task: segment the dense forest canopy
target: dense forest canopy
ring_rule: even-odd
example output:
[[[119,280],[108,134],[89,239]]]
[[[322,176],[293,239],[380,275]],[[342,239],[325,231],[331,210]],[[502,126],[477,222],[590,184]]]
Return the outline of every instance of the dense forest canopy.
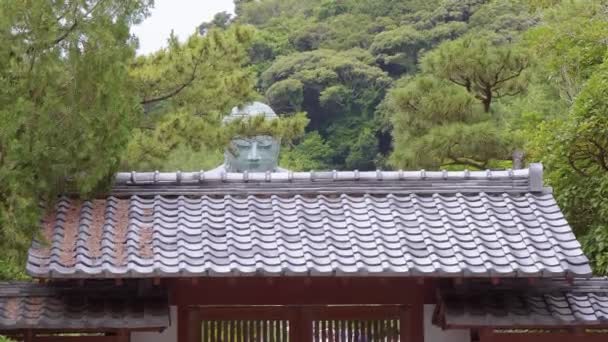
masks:
[[[152,0],[60,0],[34,3],[13,1],[0,4],[0,38],[4,47],[0,53],[0,220],[0,277],[19,277],[19,265],[40,221],[58,193],[73,192],[86,198],[106,189],[115,170],[202,170],[221,164],[223,150],[231,136],[265,133],[282,137],[281,166],[295,170],[346,169],[478,169],[511,167],[512,154],[523,152],[527,161],[543,161],[548,183],[554,187],[558,201],[584,245],[598,273],[608,274],[608,191],[608,65],[606,61],[608,29],[608,6],[605,0],[237,0],[234,14],[218,13],[212,21],[202,23],[184,43],[170,36],[168,47],[150,55],[135,56],[137,42],[128,29],[146,16]],[[274,123],[258,120],[222,125],[222,118],[233,106],[259,99],[271,105],[282,118]]]

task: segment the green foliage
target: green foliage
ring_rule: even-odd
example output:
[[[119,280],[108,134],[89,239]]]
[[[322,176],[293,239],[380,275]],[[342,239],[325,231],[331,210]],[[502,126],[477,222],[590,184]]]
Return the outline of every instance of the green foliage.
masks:
[[[488,3],[490,3],[490,0],[443,0],[434,10],[426,15],[418,24],[421,27],[432,27],[441,23],[451,22],[455,21],[460,22],[468,22],[471,17],[479,8]]]
[[[13,340],[6,337],[0,335],[0,342],[14,342]]]
[[[25,274],[25,267],[19,259],[12,257],[3,256],[0,260],[0,280],[25,280],[30,278]]]
[[[106,184],[119,165],[119,158],[130,136],[131,129],[141,114],[140,101],[128,73],[128,66],[134,55],[134,44],[129,34],[129,27],[146,13],[150,1],[125,0],[127,1],[47,1],[35,2],[7,1],[0,4],[0,43],[4,48],[0,50],[0,163],[0,245],[3,264],[20,265],[33,236],[37,234],[42,212],[41,205],[51,208],[58,192],[72,191],[85,195],[90,194]],[[9,276],[16,273],[9,270]]]
[[[501,110],[493,110],[492,105],[498,99],[522,94],[527,88],[527,76],[524,72],[529,66],[529,55],[524,49],[514,45],[496,42],[484,31],[474,36],[470,34],[464,37],[443,43],[422,58],[422,75],[399,82],[386,99],[386,107],[383,112],[392,112],[391,121],[393,125],[394,149],[389,162],[396,167],[434,167],[456,165],[485,169],[500,160],[509,159],[516,140],[507,133],[505,122],[508,117]],[[479,12],[486,8],[482,6]]]
[[[250,72],[241,66],[247,62],[249,44],[253,38],[253,29],[236,25],[227,30],[213,30],[203,36],[195,34],[182,44],[174,37],[169,38],[169,47],[151,55],[138,57],[132,65],[130,71],[148,113],[157,114],[185,110],[198,115],[223,114],[231,107],[240,103],[244,100],[253,98],[254,94],[253,87],[254,81]],[[162,108],[157,108],[162,103]]]
[[[147,113],[134,131],[126,152],[122,160],[122,168],[134,170],[166,170],[179,161],[187,160],[187,164],[177,167],[181,169],[188,165],[200,165],[193,169],[211,168],[220,158],[224,146],[227,142],[221,123],[222,115],[229,112],[231,107],[247,102],[255,97],[254,80],[251,73],[243,67],[248,57],[248,49],[254,33],[251,28],[235,25],[225,30],[210,30],[205,36],[193,35],[186,42],[181,43],[171,36],[169,47],[152,55],[138,57],[131,66],[130,75],[135,81]],[[189,159],[185,157],[188,153],[192,154]]]
[[[608,63],[604,62],[608,47],[603,39],[608,29],[608,22],[602,7],[606,2],[568,1],[558,5],[551,4],[544,13],[544,24],[528,31],[525,36],[525,43],[534,51],[537,62],[534,68],[533,91],[510,107],[518,108],[532,116],[534,124],[518,122],[528,140],[526,149],[531,159],[542,160],[545,166],[547,182],[555,189],[555,196],[569,223],[575,230],[598,275],[608,274],[608,206],[605,200],[608,194],[608,173],[606,156],[608,125],[606,118],[608,89]],[[538,104],[538,100],[553,106],[548,109]]]
[[[281,112],[299,111],[304,100],[303,93],[303,84],[300,80],[294,79],[287,79],[275,83],[271,86],[270,86],[266,92],[266,96],[269,102],[273,104],[274,110]]]
[[[490,111],[493,100],[506,96],[515,96],[526,90],[527,80],[523,74],[529,63],[529,57],[527,53],[513,45],[496,45],[488,37],[480,36],[468,36],[451,42],[446,42],[424,57],[422,63],[424,72],[429,73],[463,87],[483,104],[485,113]]]
[[[262,0],[260,1],[246,1],[241,4],[238,9],[239,13],[238,20],[242,23],[252,24],[258,26],[266,25],[268,23],[274,18],[281,16],[282,17],[294,17],[300,15],[308,14],[309,16],[313,14],[313,9],[321,3],[321,0],[310,0],[306,1],[294,0]]]
[[[508,0],[504,1],[491,1],[486,5],[479,8],[470,18],[469,22],[472,29],[484,30],[493,32],[506,41],[510,41],[517,40],[519,33],[524,31],[537,24],[539,20],[538,15],[530,11],[530,4],[529,0]]]
[[[277,120],[266,120],[262,117],[256,117],[246,120],[235,120],[223,125],[218,121],[211,121],[205,118],[183,111],[167,115],[160,120],[154,130],[149,132],[135,131],[135,135],[128,146],[123,163],[123,168],[133,170],[176,170],[172,166],[183,169],[188,165],[199,165],[193,169],[210,169],[221,164],[221,155],[231,139],[236,136],[270,135],[278,138],[287,144],[303,135],[303,131],[308,122],[305,113],[298,113],[289,117],[284,117]],[[176,163],[187,159],[187,163],[181,167]]]
[[[375,167],[375,160],[379,151],[378,150],[378,144],[375,132],[371,127],[364,127],[360,131],[355,139],[350,139],[355,143],[349,147],[349,152],[344,163],[347,169],[359,169],[368,170]]]
[[[317,132],[313,132],[306,134],[300,143],[292,147],[285,149],[281,152],[281,158],[280,165],[290,170],[297,171],[320,170],[326,170],[331,168],[331,159],[333,155],[333,152],[331,148]]]
[[[359,50],[336,53],[330,50],[315,50],[317,51],[299,53],[280,58],[267,70],[261,76],[263,87],[267,89],[267,97],[271,100],[276,99],[272,88],[275,83],[291,79],[291,84],[302,84],[303,102],[292,104],[306,110],[311,120],[311,128],[318,128],[331,122],[333,117],[339,116],[345,111],[351,113],[359,113],[370,110],[383,98],[385,89],[390,85],[391,81],[382,70],[370,64],[371,56]],[[282,104],[270,102],[271,106]],[[344,88],[335,87],[340,85]],[[348,92],[343,91],[348,88]]]
[[[351,141],[363,133],[365,121],[369,120],[376,106],[382,99],[392,81],[381,69],[374,65],[373,57],[364,50],[355,49],[342,52],[337,52],[330,50],[318,50],[293,54],[279,58],[261,75],[262,85],[266,89],[266,96],[271,106],[283,109],[292,108],[306,110],[310,119],[309,131],[318,130],[322,138],[329,141],[335,152],[332,163],[338,168],[357,165],[363,169],[374,168],[373,159],[362,160],[370,155],[358,153],[358,156],[350,156],[351,150],[354,154],[358,143]],[[348,122],[348,139],[337,138],[334,131],[346,122]],[[379,142],[368,140],[371,144],[366,151],[373,151],[373,157],[377,151],[373,149]],[[366,137],[376,135],[371,132]],[[355,122],[357,127],[350,127]]]
[[[198,29],[200,34],[204,36],[212,29],[227,29],[230,24],[231,24],[233,19],[232,14],[229,13],[225,11],[221,12],[215,14],[213,20],[209,22],[206,22],[200,25]]]
[[[525,34],[526,43],[533,49],[539,62],[537,66],[539,74],[545,77],[543,81],[557,86],[561,97],[571,104],[585,82],[596,70],[603,61],[608,46],[604,38],[608,35],[608,25],[607,20],[602,2],[568,1],[562,5],[548,10],[545,14],[545,24],[530,30]]]
[[[393,114],[392,121],[394,129],[395,148],[390,160],[394,166],[403,168],[422,167],[435,167],[452,164],[464,165],[475,168],[486,168],[492,159],[504,159],[509,157],[508,142],[498,128],[498,124],[491,115],[477,108],[473,96],[461,88],[447,81],[430,76],[421,76],[406,81],[405,86],[395,87],[388,97],[388,104]]]
[[[382,32],[376,35],[370,48],[371,53],[374,54],[380,63],[393,74],[401,74],[407,71],[415,70],[418,58],[418,52],[426,47],[427,42],[423,33],[410,26],[401,26],[397,29]]]
[[[117,168],[144,170],[209,169],[221,163],[223,151],[231,137],[269,134],[280,138],[284,146],[281,164],[293,170],[404,168],[507,168],[512,150],[524,147],[530,160],[542,160],[560,205],[579,236],[598,273],[608,274],[608,207],[605,200],[608,189],[608,90],[606,1],[566,0],[235,0],[236,17],[220,12],[184,43],[170,36],[168,48],[148,56],[135,57],[129,27],[146,15],[150,0],[29,2],[5,1],[0,6],[0,73],[0,151],[0,278],[22,278],[22,257],[39,224],[43,207],[50,208],[57,193],[68,191],[87,196],[105,188]],[[222,123],[222,117],[232,107],[259,98],[259,91],[280,114],[280,120],[269,121],[259,118]]]
[[[439,78],[460,80],[465,78],[471,82],[470,93],[486,106],[488,113],[497,99],[509,95],[517,95],[525,89],[527,77],[518,74],[528,67],[528,57],[522,47],[507,43],[517,41],[519,32],[538,22],[538,14],[523,0],[494,1],[484,0],[455,1],[451,0],[424,1],[420,0],[322,0],[298,3],[292,1],[262,0],[240,5],[236,22],[252,23],[258,28],[250,54],[253,69],[259,76],[258,84],[272,106],[284,111],[306,111],[311,119],[307,132],[316,132],[334,148],[333,167],[346,168],[355,165],[364,169],[374,169],[383,165],[392,148],[390,141],[390,125],[376,117],[376,112],[385,114],[394,109],[384,105],[378,110],[395,79],[419,73],[420,57],[430,51],[423,73]],[[507,116],[495,110],[495,123],[502,125]],[[358,148],[364,140],[369,144],[368,149]],[[467,67],[464,74],[457,74],[458,68]],[[438,70],[446,64],[452,70]],[[407,141],[397,136],[394,141]]]

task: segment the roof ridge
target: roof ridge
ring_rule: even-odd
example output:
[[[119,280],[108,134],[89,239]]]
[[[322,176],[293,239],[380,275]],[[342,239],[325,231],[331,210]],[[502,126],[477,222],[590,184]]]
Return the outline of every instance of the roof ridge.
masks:
[[[236,183],[259,182],[280,183],[303,182],[378,181],[403,181],[476,180],[488,181],[497,180],[528,180],[531,191],[543,191],[542,172],[542,164],[534,163],[525,169],[519,169],[472,171],[466,169],[461,171],[428,171],[423,169],[416,171],[383,171],[379,170],[373,171],[321,171],[295,172],[291,171],[283,172],[244,172],[240,173],[220,171],[204,171],[184,172],[180,171],[170,172],[139,172],[135,171],[127,172],[117,172],[115,179],[115,185],[119,186],[142,185],[191,185],[203,183],[224,182]]]

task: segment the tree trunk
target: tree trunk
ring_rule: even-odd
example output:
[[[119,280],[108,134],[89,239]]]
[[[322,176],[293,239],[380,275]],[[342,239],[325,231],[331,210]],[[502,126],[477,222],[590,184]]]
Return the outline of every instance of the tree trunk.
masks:
[[[485,113],[489,113],[490,111],[492,99],[492,93],[491,89],[489,90],[484,91],[485,95],[485,96],[482,102],[484,107],[484,111]]]

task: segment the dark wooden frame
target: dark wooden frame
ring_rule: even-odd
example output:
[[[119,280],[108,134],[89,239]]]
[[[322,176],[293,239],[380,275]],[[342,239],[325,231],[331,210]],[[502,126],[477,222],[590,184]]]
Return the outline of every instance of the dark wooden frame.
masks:
[[[381,304],[390,305],[432,304],[436,302],[436,286],[438,279],[421,279],[400,277],[248,277],[218,277],[214,278],[176,278],[164,280],[169,289],[171,305],[187,305],[223,306],[238,305],[246,306],[275,305],[356,305]]]
[[[425,303],[435,303],[437,279],[397,277],[269,277],[250,276],[252,277],[229,277],[181,278],[163,279],[163,283],[168,286],[171,304],[178,306],[178,342],[200,341],[200,333],[202,320],[212,315],[213,319],[284,319],[289,316],[291,326],[299,335],[298,339],[291,340],[309,342],[305,328],[311,313],[325,318],[323,312],[327,310],[335,320],[341,317],[364,318],[372,319],[375,314],[370,314],[368,305],[381,305],[386,310],[392,307],[402,307],[401,325],[408,334],[400,339],[404,342],[424,342],[424,316],[423,307]],[[347,305],[352,309],[339,309],[334,305]]]

